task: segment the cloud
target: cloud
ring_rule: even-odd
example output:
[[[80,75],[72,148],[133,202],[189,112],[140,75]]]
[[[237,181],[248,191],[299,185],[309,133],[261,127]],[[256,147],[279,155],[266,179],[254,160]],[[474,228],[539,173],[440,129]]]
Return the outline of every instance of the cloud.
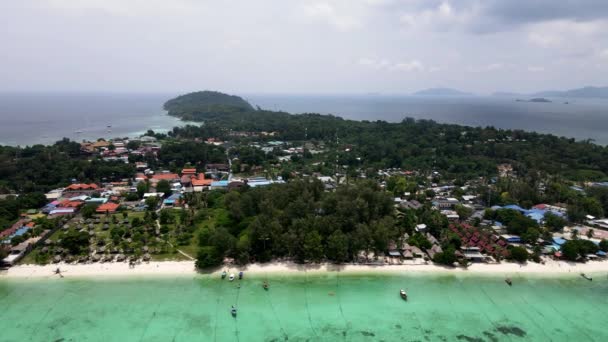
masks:
[[[430,71],[430,69],[425,68],[424,64],[418,60],[414,59],[409,61],[391,62],[387,59],[381,59],[361,58],[358,62],[359,65],[377,70],[404,71],[402,72],[426,71]],[[433,67],[433,71],[439,70],[437,67]]]
[[[528,66],[527,70],[530,72],[542,72],[546,69],[544,67],[540,66]]]
[[[328,22],[327,23],[340,31],[349,31],[361,27],[361,23],[357,17],[352,15],[337,11],[333,5],[328,2],[318,2],[304,5],[304,12],[307,16]]]
[[[584,22],[579,22],[568,20],[556,20],[530,25],[526,28],[528,41],[534,45],[544,48],[549,48],[564,47],[573,50],[581,50],[581,44],[591,45],[596,41],[601,40],[601,36],[605,36],[608,29],[608,21],[604,20],[600,20]]]
[[[169,1],[159,0],[80,0],[76,1],[70,0],[43,0],[52,8],[68,12],[74,14],[85,14],[89,12],[100,12],[111,15],[120,16],[137,16],[153,14],[163,15],[172,14],[183,14],[201,7],[202,2],[187,0],[173,0]]]
[[[465,24],[471,19],[476,8],[474,7],[457,10],[452,6],[450,2],[445,0],[429,8],[416,8],[409,11],[405,11],[399,16],[400,21],[406,28],[413,29],[442,31],[454,26],[460,26]]]
[[[608,48],[607,48],[603,50],[599,54],[601,58],[608,60]]]
[[[492,63],[490,64],[478,66],[469,66],[467,69],[468,72],[475,73],[479,73],[490,72],[500,70],[505,68],[506,66],[502,63]]]
[[[392,67],[393,70],[409,72],[414,71],[424,71],[425,69],[423,65],[420,61],[416,60],[411,61],[395,63]]]

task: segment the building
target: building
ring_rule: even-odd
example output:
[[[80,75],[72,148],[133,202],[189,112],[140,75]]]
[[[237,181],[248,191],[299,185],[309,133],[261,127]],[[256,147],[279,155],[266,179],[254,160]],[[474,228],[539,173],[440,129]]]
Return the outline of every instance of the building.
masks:
[[[119,204],[111,202],[107,202],[109,203],[105,203],[99,206],[96,210],[97,213],[111,213],[109,214],[115,213],[120,206]]]
[[[76,184],[72,184],[67,187],[62,191],[65,193],[72,193],[76,192],[81,193],[91,193],[99,190],[99,186],[95,184],[91,183],[92,184],[82,184],[78,183]]]

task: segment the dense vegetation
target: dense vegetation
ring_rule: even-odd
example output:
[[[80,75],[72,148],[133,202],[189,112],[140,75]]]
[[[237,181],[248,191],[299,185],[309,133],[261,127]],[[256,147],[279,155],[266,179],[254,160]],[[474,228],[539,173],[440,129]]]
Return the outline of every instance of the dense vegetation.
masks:
[[[225,114],[250,112],[254,110],[250,104],[238,96],[234,96],[212,91],[202,91],[191,93],[177,97],[168,101],[164,105],[164,109],[168,111],[169,115],[180,117],[185,120],[196,121],[200,121],[215,117],[221,116]]]
[[[379,191],[376,184],[364,182],[353,186],[340,188],[337,192],[324,192],[321,182],[294,181],[287,184],[260,188],[252,188],[229,192],[220,200],[216,200],[214,205],[220,213],[214,226],[205,227],[198,237],[202,247],[198,256],[198,267],[205,267],[217,265],[227,256],[235,258],[238,262],[265,261],[278,257],[288,257],[298,261],[319,261],[327,259],[341,262],[353,259],[357,251],[385,251],[389,241],[398,239],[402,231],[394,222],[392,200],[386,193]]]
[[[561,138],[551,135],[515,130],[502,130],[491,127],[477,128],[448,124],[440,124],[433,121],[407,118],[397,124],[383,121],[352,121],[329,115],[310,114],[292,115],[287,113],[258,110],[253,113],[248,111],[230,111],[218,115],[201,110],[195,119],[205,121],[205,125],[199,128],[192,126],[175,129],[169,134],[174,137],[198,137],[221,136],[229,131],[268,132],[274,131],[279,134],[271,138],[289,141],[324,141],[329,147],[339,147],[340,163],[352,167],[367,167],[381,168],[396,167],[426,170],[440,170],[449,176],[468,178],[475,176],[495,176],[497,164],[510,163],[519,176],[537,177],[541,174],[558,175],[571,180],[607,180],[608,166],[608,148],[586,141],[578,142],[573,139]],[[348,152],[344,151],[344,146],[350,146]]]

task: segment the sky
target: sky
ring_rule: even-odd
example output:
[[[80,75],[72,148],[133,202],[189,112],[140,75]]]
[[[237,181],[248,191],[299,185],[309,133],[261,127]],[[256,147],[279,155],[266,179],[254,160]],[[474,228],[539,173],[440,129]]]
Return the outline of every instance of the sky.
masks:
[[[207,89],[236,93],[406,93],[433,87],[449,87],[477,93],[500,91],[526,92],[569,89],[588,85],[607,86],[608,79],[608,0],[224,0],[0,0],[0,91],[73,92],[181,92]]]

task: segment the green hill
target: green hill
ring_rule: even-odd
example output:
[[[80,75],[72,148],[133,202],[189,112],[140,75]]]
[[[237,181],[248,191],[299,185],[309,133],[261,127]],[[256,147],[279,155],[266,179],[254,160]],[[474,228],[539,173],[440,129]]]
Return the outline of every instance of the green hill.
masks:
[[[211,119],[226,114],[241,113],[254,111],[254,108],[246,101],[240,97],[213,91],[199,91],[182,95],[168,101],[164,105],[164,109],[167,110],[169,115],[175,116],[187,121],[201,121]]]

